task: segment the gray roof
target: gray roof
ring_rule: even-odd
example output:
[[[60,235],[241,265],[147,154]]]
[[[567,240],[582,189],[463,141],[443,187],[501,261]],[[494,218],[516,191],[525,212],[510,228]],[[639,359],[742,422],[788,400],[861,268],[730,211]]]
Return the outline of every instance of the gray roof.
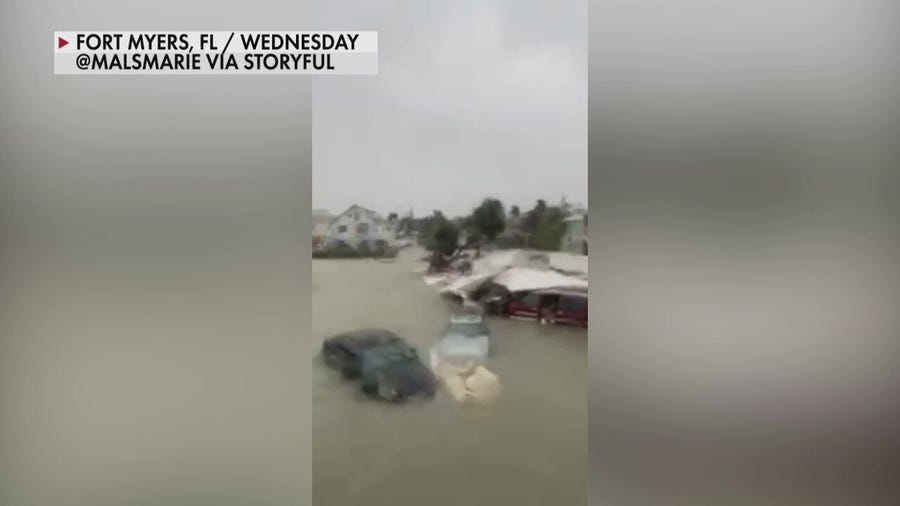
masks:
[[[377,221],[381,222],[385,221],[378,213],[372,210],[356,204],[353,204],[344,211],[338,215],[334,217],[331,221],[332,222],[354,210],[357,209],[370,215]]]

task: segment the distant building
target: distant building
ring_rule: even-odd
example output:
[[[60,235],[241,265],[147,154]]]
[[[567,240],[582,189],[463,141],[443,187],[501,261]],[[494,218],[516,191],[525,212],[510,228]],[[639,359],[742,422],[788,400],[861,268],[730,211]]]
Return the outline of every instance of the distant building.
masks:
[[[328,211],[319,209],[313,209],[312,232],[312,247],[314,251],[316,251],[324,249],[326,245],[328,236],[329,226],[331,222],[334,218]]]
[[[561,241],[560,248],[561,251],[577,254],[587,254],[587,239],[586,214],[575,214],[565,218],[564,223],[566,228]]]
[[[329,223],[326,243],[329,248],[343,245],[358,248],[364,243],[369,247],[373,249],[392,245],[394,237],[392,227],[383,218],[373,211],[358,205],[352,205]]]

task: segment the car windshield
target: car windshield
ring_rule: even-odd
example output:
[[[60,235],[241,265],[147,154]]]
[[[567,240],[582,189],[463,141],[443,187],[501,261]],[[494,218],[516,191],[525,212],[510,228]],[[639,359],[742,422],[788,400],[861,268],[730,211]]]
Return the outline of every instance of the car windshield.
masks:
[[[416,358],[416,350],[403,343],[393,343],[382,345],[366,351],[363,356],[363,368],[366,370],[373,370],[393,364],[410,361]]]
[[[480,322],[451,322],[447,328],[447,334],[455,334],[462,335],[466,337],[477,337],[487,335],[489,330]]]

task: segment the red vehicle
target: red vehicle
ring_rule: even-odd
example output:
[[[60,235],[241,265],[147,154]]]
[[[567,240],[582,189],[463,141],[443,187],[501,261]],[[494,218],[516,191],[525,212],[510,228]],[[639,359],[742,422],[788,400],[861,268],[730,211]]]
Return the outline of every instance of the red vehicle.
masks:
[[[537,320],[548,323],[588,327],[588,301],[587,294],[580,292],[553,290],[542,290],[544,291],[520,292],[511,294],[503,309],[503,313],[511,317]]]

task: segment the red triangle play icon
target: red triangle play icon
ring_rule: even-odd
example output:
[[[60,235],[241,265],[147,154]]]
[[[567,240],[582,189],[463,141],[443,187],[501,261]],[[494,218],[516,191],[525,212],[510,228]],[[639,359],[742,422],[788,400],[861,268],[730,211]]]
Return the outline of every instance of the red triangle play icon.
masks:
[[[61,48],[67,45],[68,43],[69,42],[61,37],[58,37],[58,48]]]

